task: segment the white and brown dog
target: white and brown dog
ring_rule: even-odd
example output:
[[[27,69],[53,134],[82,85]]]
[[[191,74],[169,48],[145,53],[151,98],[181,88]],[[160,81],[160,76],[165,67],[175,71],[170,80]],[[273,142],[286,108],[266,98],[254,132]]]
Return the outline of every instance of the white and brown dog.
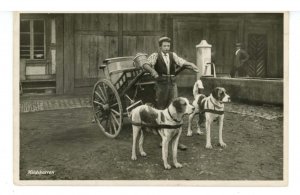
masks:
[[[186,114],[191,114],[195,109],[189,102],[187,98],[179,97],[172,101],[168,108],[164,110],[159,110],[152,107],[148,105],[142,105],[137,107],[132,110],[131,115],[133,134],[132,154],[131,159],[133,160],[137,160],[136,151],[136,143],[139,132],[141,132],[139,143],[139,149],[141,156],[147,156],[143,148],[144,135],[143,134],[143,129],[148,127],[152,128],[156,128],[162,139],[162,157],[165,169],[170,169],[171,167],[168,163],[167,159],[168,157],[168,146],[170,141],[172,140],[172,145],[173,163],[176,168],[181,168],[182,166],[177,160],[177,149],[180,136],[182,131],[182,127],[183,117]]]
[[[212,148],[211,141],[210,133],[211,127],[212,122],[216,119],[218,119],[219,123],[219,142],[222,147],[226,147],[226,145],[223,140],[222,132],[223,132],[224,110],[224,103],[226,102],[230,102],[230,96],[227,94],[225,89],[220,87],[216,87],[208,97],[202,94],[196,95],[196,97],[194,101],[193,100],[193,105],[196,109],[195,110],[189,117],[188,131],[187,136],[191,136],[192,134],[191,126],[192,120],[195,114],[199,113],[199,120],[197,124],[197,133],[199,134],[203,134],[203,133],[200,128],[200,123],[205,120],[206,136],[206,148],[210,149]]]

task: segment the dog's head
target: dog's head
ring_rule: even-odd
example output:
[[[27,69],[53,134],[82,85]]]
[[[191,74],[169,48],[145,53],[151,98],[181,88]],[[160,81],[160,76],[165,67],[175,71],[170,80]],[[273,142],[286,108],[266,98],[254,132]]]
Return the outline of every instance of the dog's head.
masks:
[[[212,96],[218,101],[223,103],[224,102],[230,102],[231,100],[230,101],[230,96],[227,94],[225,89],[221,87],[216,87],[212,92]]]
[[[177,113],[182,114],[192,114],[195,109],[195,107],[190,104],[187,98],[181,97],[179,97],[174,100],[173,99],[172,105],[175,109]]]

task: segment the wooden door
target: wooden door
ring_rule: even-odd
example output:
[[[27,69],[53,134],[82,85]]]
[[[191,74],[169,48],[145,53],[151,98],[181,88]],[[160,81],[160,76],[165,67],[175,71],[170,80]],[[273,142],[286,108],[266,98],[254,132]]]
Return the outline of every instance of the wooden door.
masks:
[[[91,86],[97,81],[99,77],[103,76],[102,72],[98,71],[98,66],[101,65],[106,58],[118,57],[119,40],[118,39],[118,14],[74,14],[74,23],[75,35],[74,50],[75,54],[74,61],[75,59],[74,73],[75,79],[74,83],[74,87],[80,87]]]
[[[248,68],[248,72],[249,76],[254,77],[264,77],[266,76],[267,68],[267,52],[268,48],[267,41],[267,35],[265,34],[260,34],[252,33],[248,35],[248,51],[249,55]]]
[[[176,21],[175,19],[174,24],[174,32],[173,50],[181,57],[187,60],[195,63],[196,61],[196,45],[200,43],[204,38],[204,33],[205,27],[202,22]]]

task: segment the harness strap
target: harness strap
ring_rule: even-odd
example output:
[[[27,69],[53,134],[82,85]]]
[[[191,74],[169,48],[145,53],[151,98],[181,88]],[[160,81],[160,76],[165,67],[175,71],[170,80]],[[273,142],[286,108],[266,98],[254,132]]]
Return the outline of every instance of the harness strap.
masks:
[[[209,99],[211,103],[214,107],[214,110],[216,110],[216,107],[214,103],[213,103],[211,98],[209,98]]]
[[[218,110],[216,110],[216,108],[215,103],[214,105],[211,99],[210,100],[211,102],[214,108],[215,109],[208,109],[209,105],[208,107],[208,99],[203,99],[200,105],[201,106],[203,110],[200,112],[203,113],[207,112],[215,114],[222,115],[224,114],[224,111]],[[206,106],[204,105],[205,103],[206,105]]]
[[[182,123],[177,125],[169,125],[163,124],[157,125],[141,122],[142,123],[138,123],[134,121],[130,120],[131,124],[135,126],[147,127],[161,129],[161,128],[168,129],[174,129],[179,128],[183,125]]]
[[[209,109],[204,109],[202,112],[202,113],[207,112],[213,113],[214,114],[223,115],[224,113],[224,111],[221,111]]]

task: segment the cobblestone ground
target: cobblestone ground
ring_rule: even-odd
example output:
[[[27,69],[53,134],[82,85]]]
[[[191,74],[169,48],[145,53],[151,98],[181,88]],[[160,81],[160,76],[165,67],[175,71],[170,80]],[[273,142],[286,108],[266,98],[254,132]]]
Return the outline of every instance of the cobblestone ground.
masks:
[[[62,98],[57,96],[57,98],[38,100],[22,100],[20,104],[20,113],[33,112],[49,110],[67,109],[74,108],[80,108],[91,107],[91,97],[66,97]],[[250,105],[239,103],[227,103],[224,111],[243,115],[254,116],[262,118],[269,120],[278,118],[283,117],[283,111],[281,107],[271,106],[260,106]],[[189,99],[191,100],[191,96]]]
[[[21,101],[20,112],[20,180],[136,180],[257,180],[283,180],[283,162],[284,157],[283,148],[283,119],[282,108],[271,106],[258,106],[235,103],[226,104],[226,108],[223,137],[228,147],[222,149],[218,144],[218,132],[216,122],[212,126],[212,138],[213,150],[205,150],[205,135],[194,135],[190,137],[186,137],[187,123],[187,116],[184,120],[183,131],[180,142],[188,146],[188,151],[178,151],[178,159],[183,165],[183,169],[164,170],[161,159],[161,151],[159,147],[160,137],[149,133],[145,135],[145,149],[147,157],[138,156],[138,161],[130,160],[132,139],[131,125],[125,121],[120,135],[115,139],[107,138],[100,130],[96,123],[92,123],[93,115],[89,97],[82,97],[78,98],[72,97],[57,97],[53,98],[30,100],[26,99]],[[54,171],[54,174],[32,174],[32,171]],[[192,128],[196,129],[195,118]],[[172,158],[169,156],[170,164]]]
[[[86,97],[55,97],[55,98],[48,99],[50,98],[44,99],[31,99],[21,100],[20,105],[20,112],[22,113],[31,112],[35,112],[48,110],[69,109],[74,108],[91,107],[91,102],[90,98]]]

